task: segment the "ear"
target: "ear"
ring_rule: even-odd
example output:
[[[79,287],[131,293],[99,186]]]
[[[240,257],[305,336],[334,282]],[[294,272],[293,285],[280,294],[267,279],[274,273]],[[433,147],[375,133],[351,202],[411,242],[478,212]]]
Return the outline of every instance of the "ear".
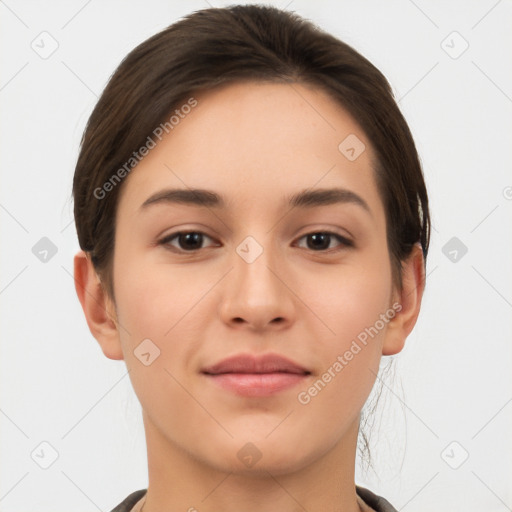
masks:
[[[100,345],[102,350],[106,357],[116,360],[123,359],[123,355],[119,335],[114,304],[104,289],[102,284],[96,272],[88,254],[83,251],[79,251],[74,258],[74,269],[75,289],[85,315],[87,323],[91,333]]]
[[[416,323],[419,314],[425,283],[425,274],[423,254],[421,244],[415,244],[411,253],[407,260],[402,262],[402,290],[395,290],[393,305],[397,303],[396,314],[392,320],[388,323],[382,351],[382,355],[393,355],[399,352],[403,349],[406,339]]]

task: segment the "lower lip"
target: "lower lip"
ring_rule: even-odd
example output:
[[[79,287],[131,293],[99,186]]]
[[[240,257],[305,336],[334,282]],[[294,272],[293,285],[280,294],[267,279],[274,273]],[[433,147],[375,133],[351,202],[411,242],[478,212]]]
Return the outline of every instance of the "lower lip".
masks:
[[[218,385],[225,389],[229,390],[243,396],[252,396],[254,397],[267,396],[280,392],[302,383],[308,374],[298,374],[278,372],[272,373],[253,374],[241,373],[230,373],[213,375],[207,374],[205,375]]]

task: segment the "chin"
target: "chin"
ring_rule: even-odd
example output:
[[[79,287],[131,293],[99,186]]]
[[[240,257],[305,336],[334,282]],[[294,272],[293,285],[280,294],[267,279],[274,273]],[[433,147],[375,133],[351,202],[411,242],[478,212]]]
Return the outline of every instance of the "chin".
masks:
[[[272,440],[264,437],[269,434],[267,430],[264,436],[251,436],[252,441],[238,441],[234,439],[229,441],[229,445],[217,446],[209,445],[213,453],[209,454],[210,463],[218,470],[243,476],[250,476],[268,478],[269,473],[274,476],[293,473],[302,469],[313,462],[322,452],[321,448],[308,447],[301,443],[296,443],[289,437],[286,443],[282,437]],[[218,454],[223,454],[221,459]]]

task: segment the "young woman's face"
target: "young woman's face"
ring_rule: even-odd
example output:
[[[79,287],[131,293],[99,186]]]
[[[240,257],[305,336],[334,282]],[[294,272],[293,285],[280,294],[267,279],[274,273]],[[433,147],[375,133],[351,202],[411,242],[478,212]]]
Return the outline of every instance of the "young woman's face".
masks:
[[[369,140],[349,115],[325,93],[299,85],[249,83],[226,86],[194,96],[198,103],[126,178],[118,206],[113,277],[120,345],[136,393],[143,407],[146,430],[163,445],[174,446],[197,460],[222,469],[252,471],[268,469],[274,474],[299,468],[357,436],[360,412],[372,387],[386,343],[389,323],[399,308],[392,282],[384,209],[373,174]],[[265,355],[283,356],[297,367],[243,365],[211,368],[221,361],[240,355],[258,359]],[[218,200],[205,200],[195,189],[213,193]],[[317,193],[337,189],[328,196]],[[180,197],[170,191],[184,191]]]

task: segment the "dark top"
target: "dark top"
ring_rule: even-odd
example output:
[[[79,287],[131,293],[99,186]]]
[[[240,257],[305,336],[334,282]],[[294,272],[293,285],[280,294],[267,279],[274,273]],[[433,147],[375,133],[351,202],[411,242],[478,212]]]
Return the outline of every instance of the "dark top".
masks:
[[[366,504],[377,512],[398,512],[385,498],[376,495],[368,489],[356,485],[356,492],[363,500]],[[111,511],[113,512],[130,512],[135,505],[146,493],[147,489],[143,489],[134,492],[131,494],[122,502]]]

